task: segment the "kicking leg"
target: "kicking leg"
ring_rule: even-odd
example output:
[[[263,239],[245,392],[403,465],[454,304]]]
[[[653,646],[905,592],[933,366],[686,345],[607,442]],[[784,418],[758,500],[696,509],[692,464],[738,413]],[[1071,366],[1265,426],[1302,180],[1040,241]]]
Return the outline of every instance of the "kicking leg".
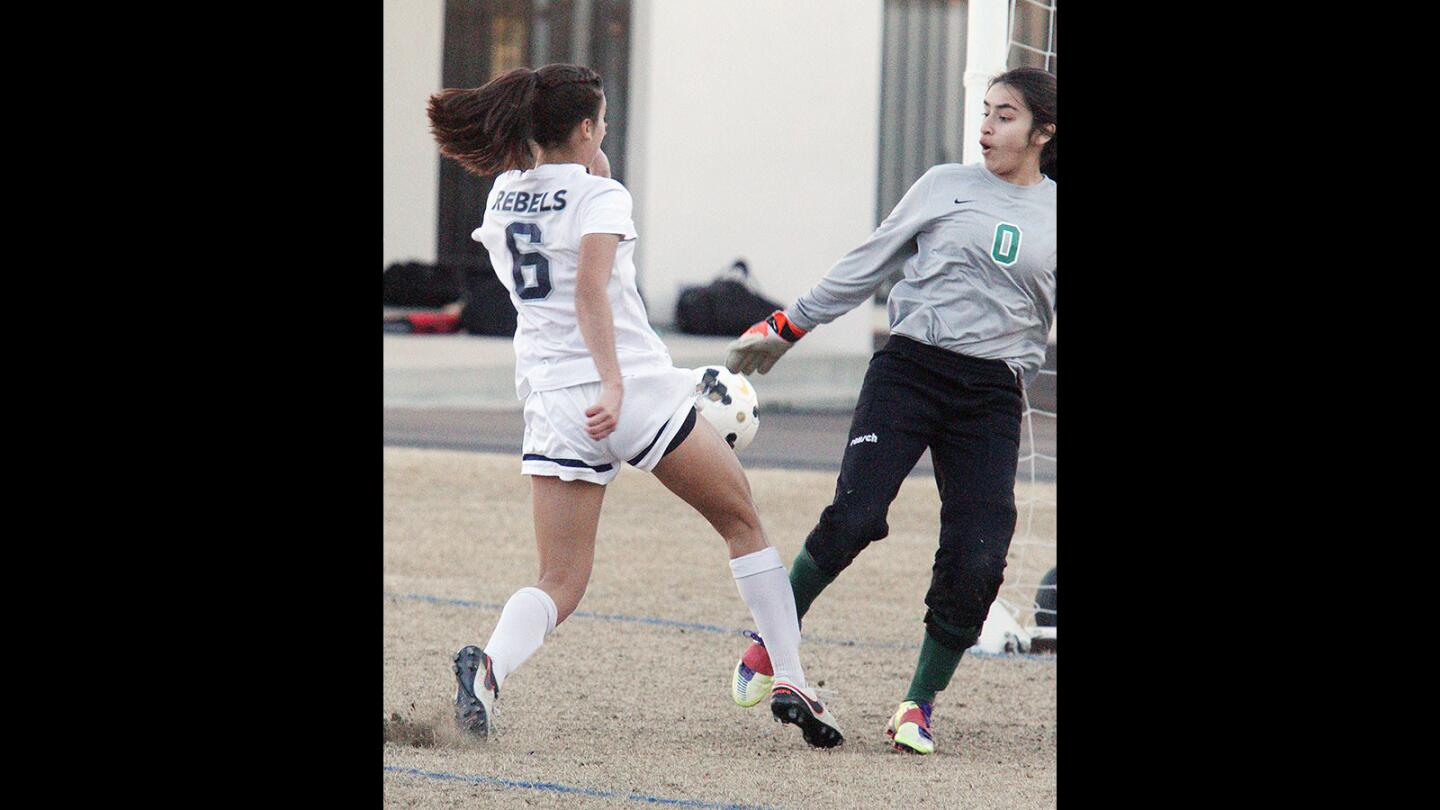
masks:
[[[888,534],[886,515],[902,483],[925,450],[931,427],[930,414],[937,409],[930,403],[912,361],[891,350],[882,350],[873,357],[854,413],[832,505],[827,506],[792,563],[789,579],[796,606],[797,623],[807,612],[814,600],[865,547]],[[732,699],[743,708],[758,704],[773,668],[768,647],[771,642],[762,631],[737,662],[732,680]]]
[[[806,740],[813,745],[827,747],[840,744],[844,739],[829,713],[808,690],[799,654],[800,633],[791,586],[778,552],[768,543],[754,505],[749,484],[735,454],[707,420],[699,419],[683,442],[660,461],[652,471],[661,482],[699,512],[719,532],[729,548],[730,564],[738,589],[767,644],[775,675],[771,710],[781,719],[801,726]]]
[[[750,608],[763,637],[767,638],[776,671],[802,686],[806,685],[798,654],[799,634],[794,602],[782,560],[766,538],[757,513],[747,479],[733,451],[707,421],[699,418],[687,438],[656,465],[652,472],[667,487],[695,509],[718,531],[728,546],[731,568],[742,597]]]

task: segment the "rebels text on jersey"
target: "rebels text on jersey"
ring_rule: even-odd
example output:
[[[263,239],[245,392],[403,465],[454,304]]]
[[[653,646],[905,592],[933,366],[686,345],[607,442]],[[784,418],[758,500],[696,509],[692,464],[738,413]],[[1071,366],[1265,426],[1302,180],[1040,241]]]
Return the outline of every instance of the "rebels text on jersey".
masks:
[[[575,304],[580,239],[588,233],[614,233],[621,237],[607,291],[613,314],[617,358],[624,376],[673,367],[666,347],[652,329],[636,287],[633,258],[636,235],[630,193],[616,180],[589,175],[580,164],[546,164],[531,170],[511,170],[498,176],[487,200],[483,223],[471,236],[485,246],[495,272],[508,291],[518,314],[515,338],[517,396],[523,400],[532,391],[552,390],[600,380],[599,374],[579,330]]]

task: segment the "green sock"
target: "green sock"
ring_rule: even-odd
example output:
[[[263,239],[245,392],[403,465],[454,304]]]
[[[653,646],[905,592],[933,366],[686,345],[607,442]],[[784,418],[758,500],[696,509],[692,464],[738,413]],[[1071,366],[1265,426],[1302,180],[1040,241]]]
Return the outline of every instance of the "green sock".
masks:
[[[933,703],[937,693],[945,689],[958,665],[964,651],[950,648],[936,640],[927,630],[924,639],[914,674],[905,699],[909,701]]]
[[[802,618],[808,610],[813,600],[835,579],[820,569],[804,547],[793,560],[789,574],[789,578],[795,598],[797,618]]]

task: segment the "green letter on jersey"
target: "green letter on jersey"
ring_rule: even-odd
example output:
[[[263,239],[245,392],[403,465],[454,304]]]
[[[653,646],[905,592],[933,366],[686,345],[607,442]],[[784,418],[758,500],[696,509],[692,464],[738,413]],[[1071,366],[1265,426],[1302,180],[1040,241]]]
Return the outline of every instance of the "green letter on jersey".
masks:
[[[1021,238],[1021,231],[1017,226],[1002,222],[997,225],[995,230],[994,243],[992,247],[992,257],[999,263],[1007,266],[1014,264],[1018,257]]]

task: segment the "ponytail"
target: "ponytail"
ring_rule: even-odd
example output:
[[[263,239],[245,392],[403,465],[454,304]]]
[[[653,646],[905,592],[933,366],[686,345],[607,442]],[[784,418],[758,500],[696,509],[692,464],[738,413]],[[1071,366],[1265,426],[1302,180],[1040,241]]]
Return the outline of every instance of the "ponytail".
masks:
[[[529,146],[534,127],[533,112],[538,86],[538,72],[526,68],[516,68],[475,89],[446,89],[430,97],[428,111],[432,132],[443,156],[454,159],[472,174],[487,176],[517,168],[529,168],[533,161]]]
[[[603,94],[600,76],[590,68],[554,63],[535,70],[516,68],[475,89],[446,89],[430,97],[428,111],[432,132],[443,156],[454,159],[473,175],[488,176],[512,169],[529,169],[535,161],[529,147],[532,140],[547,148],[564,142],[584,118],[597,119]]]

